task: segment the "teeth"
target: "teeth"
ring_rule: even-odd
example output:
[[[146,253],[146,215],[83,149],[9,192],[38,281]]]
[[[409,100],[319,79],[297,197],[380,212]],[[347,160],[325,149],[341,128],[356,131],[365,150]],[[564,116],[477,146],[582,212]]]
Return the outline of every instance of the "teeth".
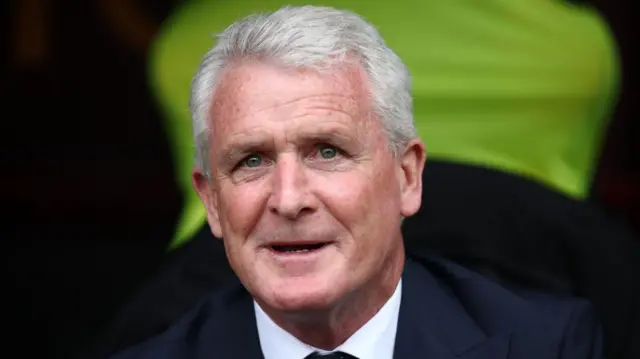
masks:
[[[322,244],[300,245],[292,245],[288,246],[286,245],[276,245],[272,246],[272,249],[279,252],[288,253],[303,253],[320,249],[325,245],[321,243]]]

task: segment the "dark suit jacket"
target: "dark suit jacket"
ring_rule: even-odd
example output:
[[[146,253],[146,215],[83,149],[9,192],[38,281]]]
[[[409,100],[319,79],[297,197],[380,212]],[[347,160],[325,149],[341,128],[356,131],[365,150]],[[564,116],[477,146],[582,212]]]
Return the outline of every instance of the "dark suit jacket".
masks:
[[[451,262],[436,257],[408,258],[403,275],[403,288],[394,357],[398,359],[428,358],[439,359],[453,358],[476,359],[493,359],[600,358],[602,349],[601,333],[595,316],[586,302],[568,297],[564,298],[541,293],[509,291],[477,274]],[[164,333],[117,355],[112,359],[237,359],[262,358],[251,297],[237,281],[223,290],[210,295],[192,311]]]

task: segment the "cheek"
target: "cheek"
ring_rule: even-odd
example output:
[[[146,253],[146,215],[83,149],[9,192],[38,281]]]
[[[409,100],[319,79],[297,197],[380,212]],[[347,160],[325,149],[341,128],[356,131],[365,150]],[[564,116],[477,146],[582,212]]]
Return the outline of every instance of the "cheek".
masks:
[[[337,173],[328,178],[324,178],[317,184],[316,188],[320,188],[322,201],[332,215],[345,226],[350,227],[357,222],[361,221],[364,210],[367,206],[369,189],[366,182],[362,180],[361,176],[355,176],[349,173]]]
[[[390,176],[384,171],[369,173],[354,172],[337,174],[329,180],[324,180],[318,184],[322,191],[323,202],[334,217],[351,231],[353,235],[357,236],[371,228],[375,228],[374,224],[382,218],[395,215],[395,209],[398,205],[399,193],[393,180],[394,176]]]
[[[263,206],[262,193],[264,192],[257,188],[244,185],[246,186],[229,186],[220,190],[219,210],[223,236],[229,238],[247,238],[252,231],[262,214]]]

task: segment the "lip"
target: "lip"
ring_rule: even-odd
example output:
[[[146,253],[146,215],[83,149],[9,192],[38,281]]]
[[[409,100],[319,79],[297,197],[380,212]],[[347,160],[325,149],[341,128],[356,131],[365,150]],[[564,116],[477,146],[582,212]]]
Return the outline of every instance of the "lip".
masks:
[[[292,261],[305,261],[314,260],[315,258],[320,256],[328,250],[333,244],[332,242],[323,242],[322,246],[316,249],[305,250],[301,251],[279,251],[274,249],[273,246],[294,245],[305,245],[318,244],[318,242],[294,242],[290,243],[275,243],[265,246],[265,248],[276,260],[289,262]]]
[[[290,240],[274,241],[267,243],[264,245],[265,247],[282,246],[296,246],[300,245],[301,246],[307,245],[326,244],[324,245],[332,244],[333,242],[329,240],[304,240],[300,239],[302,240]]]

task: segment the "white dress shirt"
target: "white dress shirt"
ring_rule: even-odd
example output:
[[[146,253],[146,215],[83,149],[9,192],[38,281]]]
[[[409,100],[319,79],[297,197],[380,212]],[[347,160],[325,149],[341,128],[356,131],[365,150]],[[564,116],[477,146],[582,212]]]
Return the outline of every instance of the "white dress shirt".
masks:
[[[393,355],[401,298],[401,281],[399,281],[394,293],[379,311],[372,318],[341,345],[334,350],[343,352],[361,359],[392,359]],[[304,343],[277,325],[262,309],[254,300],[255,312],[257,327],[261,348],[265,359],[303,359],[308,355],[316,351],[323,354],[328,352],[314,347]]]

